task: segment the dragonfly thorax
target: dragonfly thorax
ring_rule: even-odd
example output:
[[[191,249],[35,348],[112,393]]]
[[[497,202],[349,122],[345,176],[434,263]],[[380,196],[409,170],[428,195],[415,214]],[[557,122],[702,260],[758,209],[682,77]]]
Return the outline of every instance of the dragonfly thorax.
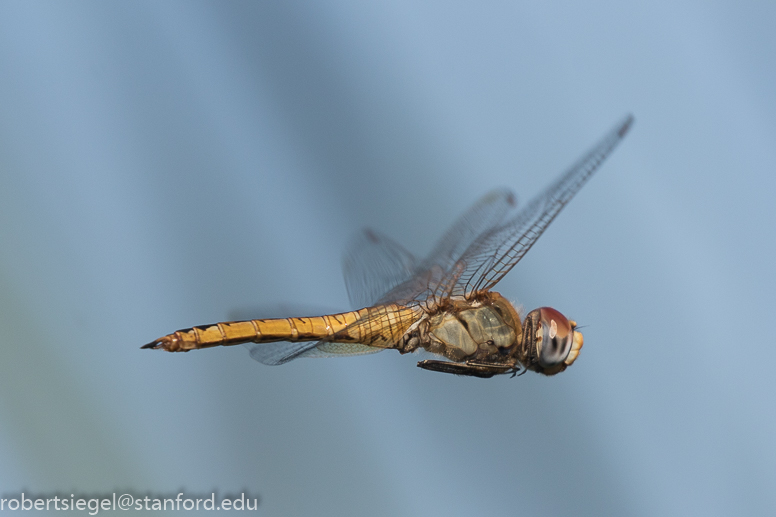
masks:
[[[574,362],[583,344],[582,334],[576,330],[576,323],[568,319],[555,309],[544,307],[530,312],[522,322],[513,305],[497,292],[488,292],[474,300],[467,300],[463,298],[452,299],[443,307],[437,307],[426,315],[421,326],[419,344],[430,352],[442,355],[453,361],[507,366],[528,369],[547,375],[553,375],[563,371]]]
[[[508,361],[522,340],[522,328],[519,316],[511,304],[497,293],[488,293],[487,297],[472,301],[463,299],[455,300],[443,309],[438,309],[429,314],[426,323],[424,348],[433,353],[443,355],[454,361],[471,360],[484,360],[488,358],[498,357]]]

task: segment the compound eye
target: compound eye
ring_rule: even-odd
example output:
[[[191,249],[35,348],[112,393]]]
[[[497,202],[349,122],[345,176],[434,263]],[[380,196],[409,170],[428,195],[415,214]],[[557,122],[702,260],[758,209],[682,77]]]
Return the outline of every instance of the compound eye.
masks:
[[[568,356],[572,348],[573,340],[573,329],[568,319],[556,310],[548,307],[539,308],[541,329],[537,334],[537,346],[540,366],[547,368],[555,366],[564,362]]]

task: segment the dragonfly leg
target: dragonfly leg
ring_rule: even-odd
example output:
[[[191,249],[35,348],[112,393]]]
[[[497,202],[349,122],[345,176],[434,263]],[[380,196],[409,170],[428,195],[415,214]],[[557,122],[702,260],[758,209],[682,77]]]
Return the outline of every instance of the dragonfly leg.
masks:
[[[496,375],[506,374],[510,373],[514,374],[520,369],[516,366],[468,361],[465,363],[456,363],[447,361],[431,360],[419,361],[417,366],[423,369],[433,371],[458,375],[479,377],[480,378],[490,378]]]

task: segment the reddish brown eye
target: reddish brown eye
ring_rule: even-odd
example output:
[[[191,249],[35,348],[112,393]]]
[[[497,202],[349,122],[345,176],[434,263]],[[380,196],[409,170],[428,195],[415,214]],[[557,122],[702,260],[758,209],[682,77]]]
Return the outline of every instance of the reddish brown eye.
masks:
[[[537,345],[540,365],[546,368],[552,367],[564,362],[568,356],[572,348],[573,340],[573,329],[568,319],[556,310],[548,307],[539,308],[540,316],[541,331],[537,337]]]

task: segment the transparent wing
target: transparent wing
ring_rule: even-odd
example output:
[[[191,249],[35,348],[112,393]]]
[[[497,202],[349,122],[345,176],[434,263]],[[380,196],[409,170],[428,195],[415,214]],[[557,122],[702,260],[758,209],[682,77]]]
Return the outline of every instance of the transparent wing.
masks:
[[[348,343],[331,343],[323,341],[297,342],[285,342],[261,343],[251,343],[243,345],[249,350],[251,358],[263,364],[273,366],[280,365],[301,357],[313,358],[330,357],[338,357],[376,353],[385,349],[365,345]]]
[[[347,247],[343,260],[343,268],[346,285],[351,303],[359,308],[373,305],[377,298],[412,276],[416,268],[416,259],[402,247],[391,239],[372,230],[366,229],[354,236]],[[350,355],[357,355],[380,352],[383,348],[351,343],[333,343],[325,341],[250,343],[244,345],[248,350],[252,358],[266,365],[280,365],[301,357],[338,357]],[[272,314],[268,317],[284,317],[279,314]],[[234,319],[248,319],[240,312],[240,317]],[[357,322],[353,325],[363,325],[365,322]]]
[[[484,196],[453,223],[420,266],[420,270],[428,270],[437,265],[446,272],[453,266],[461,255],[480,234],[500,224],[506,214],[517,205],[516,196],[508,189],[503,188],[493,190]]]
[[[283,342],[259,343],[248,343],[244,345],[249,351],[251,358],[266,365],[274,366],[283,364],[300,357],[310,350],[315,348],[318,343],[314,341],[306,342],[293,342],[281,341]]]
[[[302,357],[316,358],[329,357],[337,357],[361,355],[376,353],[385,350],[384,348],[373,347],[361,344],[345,343],[331,343],[320,340],[315,347],[305,352]]]
[[[452,224],[424,261],[415,269],[414,274],[383,295],[377,302],[384,303],[401,300],[423,299],[448,277],[450,269],[455,265],[459,257],[475,240],[481,234],[499,225],[509,211],[516,207],[516,198],[510,190],[504,188],[493,190],[484,196]]]
[[[468,296],[477,291],[490,289],[500,281],[528,251],[562,209],[581,188],[626,134],[634,119],[629,115],[626,119],[612,129],[602,140],[558,179],[507,222],[480,235],[465,251],[440,286],[444,287],[444,294],[437,289],[437,295],[463,295]]]
[[[364,229],[353,237],[347,246],[343,261],[343,272],[350,301],[354,308],[360,308],[372,305],[383,295],[412,276],[416,269],[416,259],[400,245],[389,238],[371,229]]]

